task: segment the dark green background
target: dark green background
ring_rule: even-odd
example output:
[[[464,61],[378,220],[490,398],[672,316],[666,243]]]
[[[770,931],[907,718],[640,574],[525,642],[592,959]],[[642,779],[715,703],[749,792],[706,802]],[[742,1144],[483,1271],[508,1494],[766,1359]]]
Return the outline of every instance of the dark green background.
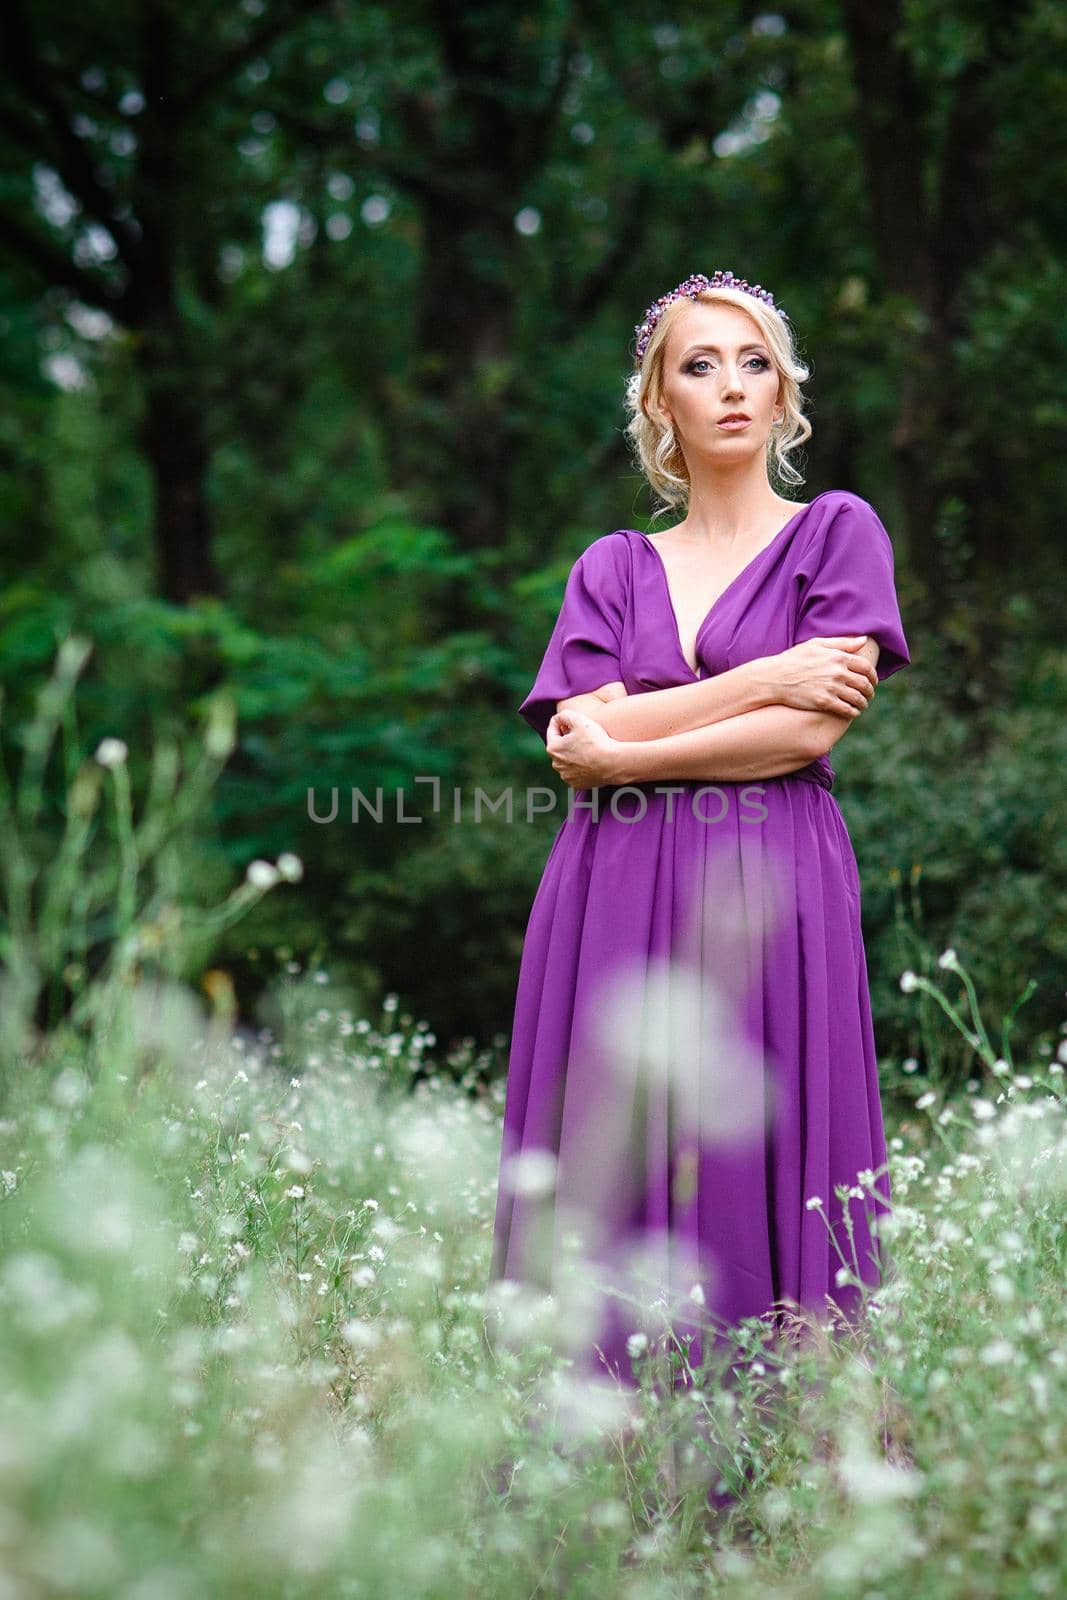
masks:
[[[445,1040],[507,1032],[528,903],[558,821],[417,824],[314,826],[306,790],[408,790],[410,810],[428,811],[425,773],[472,793],[556,781],[538,740],[515,713],[543,652],[571,561],[592,539],[617,526],[645,526],[652,506],[624,447],[622,392],[643,307],[691,272],[725,267],[771,287],[800,330],[813,428],[799,499],[841,485],[872,499],[894,539],[901,606],[914,661],[835,752],[839,796],[858,852],[880,1051],[925,1058],[929,1043],[897,978],[953,944],[999,1017],[1032,975],[1038,986],[1019,1023],[1049,1049],[1064,1015],[1067,703],[1061,580],[1066,480],[1067,15],[1059,4],[803,3],[771,11],[744,5],[206,3],[12,0],[0,21],[0,249],[3,748],[13,766],[32,694],[71,627],[96,643],[79,701],[87,748],[106,733],[127,739],[136,787],[154,734],[195,721],[210,689],[233,686],[240,739],[188,869],[191,896],[213,889],[254,857],[294,849],[307,864],[303,884],[269,896],[218,952],[248,1016],[282,953],[319,961],[365,1006],[391,988]],[[301,222],[291,259],[264,259],[265,217],[279,203]]]

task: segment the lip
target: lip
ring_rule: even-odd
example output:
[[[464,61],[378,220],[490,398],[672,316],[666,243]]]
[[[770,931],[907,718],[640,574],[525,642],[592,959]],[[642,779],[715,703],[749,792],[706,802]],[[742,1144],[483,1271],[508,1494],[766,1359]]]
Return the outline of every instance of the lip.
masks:
[[[741,429],[748,426],[751,422],[751,418],[743,415],[730,415],[725,418],[719,420],[717,424],[718,427],[729,430]]]

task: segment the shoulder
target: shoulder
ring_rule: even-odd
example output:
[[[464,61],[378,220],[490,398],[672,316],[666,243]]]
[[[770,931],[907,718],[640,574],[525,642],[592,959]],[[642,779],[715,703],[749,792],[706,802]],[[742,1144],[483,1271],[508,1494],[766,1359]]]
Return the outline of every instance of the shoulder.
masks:
[[[578,572],[587,582],[598,582],[604,584],[625,583],[630,569],[631,557],[631,538],[640,536],[621,530],[617,530],[599,536],[591,541],[573,562],[572,572]]]
[[[817,496],[811,503],[805,539],[801,541],[801,565],[811,569],[830,557],[852,553],[872,553],[886,557],[892,562],[893,554],[892,544],[886,528],[875,507],[861,495],[847,489],[830,489]]]
[[[847,528],[872,530],[888,537],[884,524],[875,506],[860,494],[843,488],[827,491],[827,501],[830,511],[828,522],[838,522]]]
[[[882,524],[875,507],[864,497],[850,490],[835,488],[824,491],[811,502],[811,508],[817,512],[816,521],[824,528],[840,521],[849,526]]]
[[[601,535],[595,539],[585,548],[580,559],[603,565],[613,565],[629,559],[630,543],[631,539],[641,537],[635,531],[618,529]]]

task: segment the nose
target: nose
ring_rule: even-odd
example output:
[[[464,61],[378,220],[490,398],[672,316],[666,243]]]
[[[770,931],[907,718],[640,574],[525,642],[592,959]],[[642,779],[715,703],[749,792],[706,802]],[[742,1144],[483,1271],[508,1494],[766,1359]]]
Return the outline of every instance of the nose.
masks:
[[[722,368],[721,391],[723,398],[739,398],[744,394],[739,369],[735,363],[726,361]]]

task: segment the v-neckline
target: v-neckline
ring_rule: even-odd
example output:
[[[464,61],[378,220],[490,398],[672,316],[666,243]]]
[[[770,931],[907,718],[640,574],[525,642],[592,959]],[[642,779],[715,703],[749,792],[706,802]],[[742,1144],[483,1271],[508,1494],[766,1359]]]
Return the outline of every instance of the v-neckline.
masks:
[[[652,552],[662,577],[665,600],[674,626],[675,641],[679,657],[695,679],[700,679],[700,666],[699,649],[701,638],[712,617],[722,602],[761,559],[776,546],[783,536],[812,506],[822,495],[816,495],[813,500],[800,508],[777,532],[770,541],[755,554],[718,595],[706,613],[697,630],[694,640],[694,652],[697,657],[697,669],[693,668],[683,650],[679,625],[672,598],[666,565],[660,552],[648,534],[642,530],[628,530],[638,533]]]

